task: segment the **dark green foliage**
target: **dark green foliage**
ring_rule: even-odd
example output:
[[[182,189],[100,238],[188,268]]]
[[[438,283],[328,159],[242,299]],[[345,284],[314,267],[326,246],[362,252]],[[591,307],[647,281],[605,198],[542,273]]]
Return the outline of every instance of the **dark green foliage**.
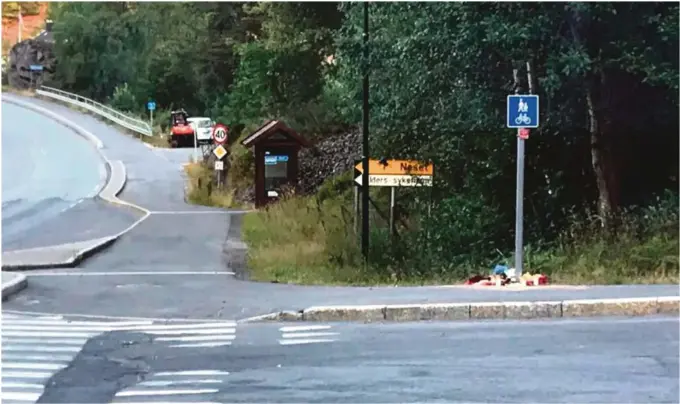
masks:
[[[667,189],[678,191],[678,3],[507,3],[402,3],[370,3],[371,156],[434,161],[436,186],[431,190],[399,190],[400,216],[409,223],[393,241],[383,229],[374,230],[372,260],[382,278],[406,278],[427,273],[433,276],[462,276],[480,265],[489,266],[512,249],[515,195],[515,132],[504,127],[506,95],[514,91],[513,69],[519,69],[522,91],[528,91],[527,62],[532,63],[534,91],[541,96],[541,128],[533,131],[526,147],[525,207],[525,240],[538,252],[564,245],[563,233],[576,222],[598,218],[612,235],[622,231],[610,216],[622,215],[632,206],[649,206]],[[265,119],[279,118],[310,137],[319,137],[361,123],[361,102],[363,6],[359,3],[68,3],[52,5],[59,64],[56,86],[115,104],[119,108],[142,113],[147,99],[156,99],[160,110],[183,106],[190,114],[208,114],[234,128],[233,134],[257,127]],[[325,186],[320,194],[324,202],[346,189],[344,180]],[[250,164],[252,159],[243,149],[232,160]],[[348,258],[349,252],[332,249],[336,261]],[[248,168],[234,164],[234,172],[249,174]],[[431,217],[425,210],[432,203]]]

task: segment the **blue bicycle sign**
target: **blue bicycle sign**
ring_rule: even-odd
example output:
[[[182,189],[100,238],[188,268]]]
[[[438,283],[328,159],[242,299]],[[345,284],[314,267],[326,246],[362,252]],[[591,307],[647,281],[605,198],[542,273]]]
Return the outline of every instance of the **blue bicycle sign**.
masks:
[[[506,124],[508,128],[537,128],[539,125],[539,99],[538,95],[509,95],[507,98],[507,109]]]

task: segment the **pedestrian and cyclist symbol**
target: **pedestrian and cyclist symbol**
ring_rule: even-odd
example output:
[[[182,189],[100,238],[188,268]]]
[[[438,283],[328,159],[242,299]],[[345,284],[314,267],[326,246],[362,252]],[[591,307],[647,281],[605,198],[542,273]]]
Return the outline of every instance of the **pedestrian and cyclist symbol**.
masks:
[[[539,124],[539,110],[538,95],[509,95],[507,101],[507,128],[537,128]]]

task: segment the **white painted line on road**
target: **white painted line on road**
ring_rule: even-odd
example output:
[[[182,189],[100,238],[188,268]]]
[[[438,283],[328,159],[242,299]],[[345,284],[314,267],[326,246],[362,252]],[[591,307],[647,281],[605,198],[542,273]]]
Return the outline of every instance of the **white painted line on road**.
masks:
[[[189,379],[187,380],[171,380],[167,381],[157,380],[148,380],[137,384],[136,386],[161,387],[166,387],[174,385],[189,384],[218,384],[223,382],[217,379],[213,379],[195,380]]]
[[[10,371],[5,371],[3,370],[2,374],[2,378],[30,378],[45,379],[49,378],[52,374],[51,372],[32,372]],[[6,398],[3,392],[3,398],[2,396],[3,402]]]
[[[234,334],[235,330],[232,328],[214,328],[216,329],[198,330],[150,330],[145,333],[156,335],[173,335],[196,334],[213,334],[211,335],[220,334]]]
[[[322,330],[330,329],[331,327],[332,326],[322,325],[306,325],[302,326],[287,326],[279,328],[280,331],[284,333],[289,332],[303,331]]]
[[[10,314],[6,314],[4,311],[2,315],[3,323],[5,318],[8,318],[12,321],[55,321],[59,320],[63,321],[63,317],[61,316],[48,316],[32,317],[24,316],[18,317],[20,316],[8,317],[12,315]]]
[[[38,389],[41,390],[44,388],[43,385],[39,384],[24,383],[18,382],[2,382],[2,388],[6,391],[5,389],[10,388],[34,389]],[[5,392],[2,393],[3,397],[4,399],[5,397]]]
[[[170,347],[175,348],[205,348],[216,347],[227,346],[231,345],[231,342],[221,342],[219,343],[196,343],[180,344],[170,345]]]
[[[217,329],[222,330],[235,328],[235,323],[214,323],[192,324],[151,325],[119,325],[115,323],[107,324],[83,325],[70,326],[68,323],[58,324],[39,325],[35,324],[19,325],[2,325],[2,331],[24,331],[28,332],[41,331],[90,332],[94,334],[112,331],[137,331],[141,332],[171,330],[185,330],[186,333],[192,333],[192,330],[199,329]]]
[[[192,370],[190,371],[176,371],[172,372],[170,371],[154,373],[152,377],[173,376],[210,376],[225,375],[229,375],[230,373],[226,371],[216,370]]]
[[[31,331],[27,332],[15,331],[2,331],[2,336],[5,337],[68,337],[78,337],[87,338],[91,337],[95,333],[87,332],[35,332]]]
[[[64,367],[64,366],[60,364],[46,363],[30,363],[24,362],[20,363],[12,362],[6,362],[2,361],[2,369],[25,369],[32,370],[30,369],[41,370],[58,370]]]
[[[174,276],[185,275],[228,275],[232,276],[236,273],[225,271],[155,271],[145,272],[141,271],[119,272],[61,272],[35,271],[30,273],[26,273],[26,276],[32,277],[43,276],[147,276],[170,275]]]
[[[237,327],[235,322],[221,322],[219,323],[208,323],[186,324],[153,325],[145,326],[126,327],[125,330],[135,330],[139,329],[144,330],[170,330],[189,329],[214,328],[223,328],[228,327],[233,328]]]
[[[130,321],[116,322],[112,321],[106,322],[72,321],[64,320],[18,320],[6,321],[2,321],[2,328],[13,326],[29,326],[40,325],[57,327],[55,326],[82,326],[103,327],[116,326],[121,327],[130,326],[149,326],[154,323],[152,320],[146,321]]]
[[[116,397],[148,396],[173,395],[185,395],[202,394],[206,394],[215,393],[219,391],[218,389],[187,389],[185,390],[133,390],[121,391],[115,394]]]
[[[302,338],[323,337],[337,335],[338,335],[338,333],[328,332],[312,332],[308,333],[283,333],[282,337],[285,338]]]
[[[102,333],[112,331],[129,330],[125,327],[99,326],[82,326],[70,327],[67,325],[59,326],[51,325],[45,326],[29,325],[23,326],[25,325],[2,325],[2,331],[35,331],[39,330],[50,331],[88,331],[94,333]]]
[[[82,348],[82,346],[66,347],[55,347],[47,346],[49,347],[42,346],[20,345],[9,345],[2,347],[2,352],[8,351],[31,352],[33,351],[38,352],[79,352]],[[2,377],[6,374],[3,372]]]
[[[148,322],[176,322],[180,323],[201,322],[224,322],[224,319],[206,318],[167,318],[145,317],[117,316],[70,313],[64,313],[62,317],[74,317],[98,319],[117,320],[124,320]],[[53,313],[25,311],[3,310],[3,315],[6,313],[10,314],[27,315],[29,316],[34,315],[48,315]],[[72,324],[77,323],[77,321],[73,321],[67,320]]]
[[[30,344],[60,345],[82,345],[86,342],[88,338],[83,338],[73,339],[63,338],[56,340],[45,339],[39,338],[24,338],[20,335],[18,336],[8,337],[3,330],[3,336],[2,340],[3,346],[5,343]]]
[[[330,339],[289,339],[285,340],[279,340],[280,345],[294,345],[303,344],[324,343],[333,342],[336,340]]]
[[[151,211],[150,213],[153,215],[191,215],[195,214],[202,215],[209,214],[224,215],[228,215],[233,213],[232,211],[228,211],[223,211]]]
[[[2,391],[2,398],[3,402],[17,401],[21,401],[34,402],[38,400],[42,393],[42,392],[35,393],[31,392],[10,392]]]
[[[234,340],[236,335],[229,335],[217,336],[211,335],[209,336],[196,336],[174,337],[165,337],[155,339],[159,341],[174,342],[175,341],[179,342],[200,341],[213,341]]]
[[[73,358],[72,356],[62,355],[30,355],[20,354],[2,353],[2,360],[25,360],[44,361],[48,361],[52,363],[61,363],[68,364]]]

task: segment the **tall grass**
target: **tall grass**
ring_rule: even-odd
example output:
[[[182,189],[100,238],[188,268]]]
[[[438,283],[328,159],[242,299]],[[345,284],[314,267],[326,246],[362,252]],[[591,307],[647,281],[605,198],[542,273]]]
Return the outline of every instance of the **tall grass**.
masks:
[[[257,280],[309,284],[377,284],[386,283],[419,284],[463,281],[467,273],[487,273],[499,260],[490,259],[481,264],[477,257],[456,260],[456,268],[449,267],[446,262],[439,261],[420,246],[392,240],[385,228],[374,228],[371,234],[371,266],[364,266],[352,224],[351,200],[346,195],[338,197],[290,197],[265,209],[246,215],[243,226],[243,238],[249,246],[248,261],[252,277]],[[677,283],[679,269],[678,208],[676,196],[670,195],[657,201],[653,206],[624,212],[615,232],[602,230],[598,221],[593,218],[576,222],[562,233],[559,239],[539,249],[530,245],[526,247],[525,270],[534,273],[546,273],[554,282],[574,284],[669,283]],[[513,265],[513,256],[507,253],[507,263]],[[502,256],[498,251],[490,251],[491,255]],[[406,257],[400,261],[394,257]]]

